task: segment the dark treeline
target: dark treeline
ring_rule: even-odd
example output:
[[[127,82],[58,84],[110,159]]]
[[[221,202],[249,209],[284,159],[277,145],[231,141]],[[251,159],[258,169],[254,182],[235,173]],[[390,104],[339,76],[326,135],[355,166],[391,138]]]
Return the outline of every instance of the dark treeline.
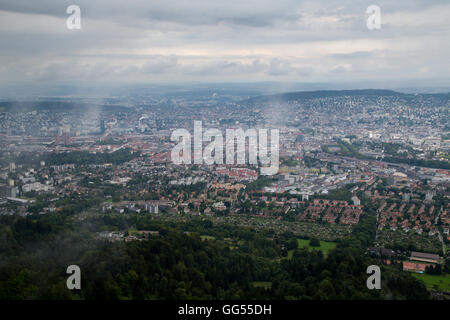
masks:
[[[358,149],[353,145],[339,139],[338,144],[341,150],[337,152],[330,152],[328,146],[325,145],[321,147],[323,151],[328,153],[337,154],[350,157],[354,157],[358,159],[377,160],[389,163],[402,164],[406,164],[412,166],[416,166],[429,168],[442,169],[450,169],[450,163],[447,161],[434,160],[428,159],[408,158],[406,157],[388,156],[381,159],[376,159],[373,157],[365,155],[359,153]],[[385,152],[390,155],[397,154],[396,150],[400,147],[394,144],[390,144],[384,143],[381,147],[386,148]]]
[[[76,165],[101,164],[108,163],[117,164],[121,164],[135,158],[139,155],[131,153],[129,149],[122,149],[115,152],[109,153],[92,153],[85,151],[75,151],[64,153],[53,153],[48,155],[45,159],[47,164],[50,165],[75,164]]]
[[[407,164],[411,166],[428,167],[426,168],[444,169],[449,170],[450,168],[450,162],[446,161],[434,160],[419,159],[413,158],[409,159],[405,158],[387,157],[386,157],[382,159],[384,162],[395,163],[400,163]]]
[[[424,285],[407,273],[402,272],[399,266],[382,266],[382,290],[368,290],[366,286],[367,275],[366,270],[369,265],[377,263],[365,254],[367,246],[371,245],[375,234],[374,217],[371,213],[362,216],[359,224],[348,239],[342,241],[326,257],[318,250],[297,249],[295,236],[289,233],[277,234],[270,230],[256,232],[252,229],[212,225],[210,221],[193,220],[185,224],[172,223],[163,225],[146,217],[114,218],[105,215],[90,221],[74,222],[70,214],[64,215],[50,214],[46,216],[18,217],[0,217],[0,299],[265,299],[428,299],[429,295]],[[140,229],[159,231],[159,235],[141,241],[121,242],[96,241],[91,230],[118,228],[127,228],[131,224]],[[71,291],[66,288],[66,267],[72,264],[80,265],[82,275],[82,289]],[[239,246],[233,247],[228,244],[229,237],[239,241]],[[291,259],[287,258],[287,250],[294,250]],[[204,234],[212,236],[213,240],[201,239]],[[255,286],[254,282],[264,282],[268,286]]]
[[[313,91],[291,92],[286,93],[269,95],[259,96],[249,99],[242,102],[251,104],[268,102],[275,101],[292,101],[309,99],[331,97],[356,96],[395,96],[405,98],[411,98],[414,96],[389,90],[367,89],[360,90],[321,90]]]

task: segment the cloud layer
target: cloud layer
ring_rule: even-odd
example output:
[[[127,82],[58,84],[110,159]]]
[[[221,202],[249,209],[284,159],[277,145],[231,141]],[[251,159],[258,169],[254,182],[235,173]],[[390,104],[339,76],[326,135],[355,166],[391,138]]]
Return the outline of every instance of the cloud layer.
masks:
[[[205,0],[123,1],[115,0],[79,0],[75,3],[81,8],[82,30],[67,30],[66,25],[66,8],[73,3],[65,0],[42,0],[38,2],[23,0],[0,0],[0,83],[15,81],[106,81],[127,82],[244,81],[296,81],[303,82],[375,80],[380,81],[422,79],[449,79],[450,65],[450,2],[443,0],[380,1],[376,3],[345,0],[318,1],[278,0],[217,1]],[[381,30],[368,30],[366,8],[373,4],[381,7]]]

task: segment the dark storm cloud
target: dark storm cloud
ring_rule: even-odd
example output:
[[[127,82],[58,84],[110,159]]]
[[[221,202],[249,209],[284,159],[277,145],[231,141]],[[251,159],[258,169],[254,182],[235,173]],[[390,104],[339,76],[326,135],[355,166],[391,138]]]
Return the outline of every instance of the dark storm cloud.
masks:
[[[131,20],[142,22],[146,20],[153,20],[171,22],[179,24],[196,25],[227,23],[235,25],[260,26],[271,25],[275,20],[284,19],[296,19],[296,15],[293,15],[291,10],[299,1],[287,0],[272,1],[266,0],[239,1],[235,0],[221,1],[199,0],[194,1],[188,0],[155,0],[149,1],[137,0],[133,1],[111,0],[84,0],[72,1],[42,0],[38,3],[25,0],[0,0],[0,10],[22,13],[47,15],[59,17],[64,17],[67,6],[75,4],[81,7],[88,18]]]

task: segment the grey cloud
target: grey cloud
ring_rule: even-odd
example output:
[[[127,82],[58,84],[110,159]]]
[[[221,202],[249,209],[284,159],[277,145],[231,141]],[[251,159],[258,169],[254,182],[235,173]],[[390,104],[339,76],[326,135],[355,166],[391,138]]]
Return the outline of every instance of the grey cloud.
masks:
[[[341,59],[345,60],[350,59],[354,59],[367,58],[372,57],[380,53],[379,49],[374,51],[357,51],[350,53],[343,53],[328,55],[331,57],[337,59]]]
[[[119,82],[123,80],[169,79],[174,76],[180,81],[194,79],[206,81],[215,77],[225,81],[234,79],[263,80],[300,77],[313,81],[325,81],[334,76],[356,80],[362,77],[376,77],[383,79],[429,76],[447,77],[450,72],[448,33],[450,22],[442,18],[450,7],[448,0],[415,0],[407,1],[383,0],[378,3],[382,9],[382,20],[390,17],[380,30],[371,31],[366,28],[366,7],[371,4],[355,0],[279,0],[216,1],[208,0],[140,0],[130,1],[108,0],[43,0],[39,1],[19,0],[0,0],[0,81],[19,80],[49,80],[71,79],[80,81],[110,79]],[[65,28],[66,7],[74,3],[82,8],[82,30],[72,32]],[[425,21],[416,26],[410,18],[421,14],[426,11]],[[441,12],[440,20],[433,17],[434,12]]]
[[[330,71],[330,73],[341,74],[339,73],[344,73],[350,70],[347,67],[343,66],[337,66],[333,68]]]
[[[311,67],[299,67],[301,68],[296,68],[296,74],[300,76],[306,76],[311,75],[314,71],[315,70]]]
[[[275,2],[270,0],[249,0],[245,1],[231,0],[226,1],[194,0],[154,0],[150,1],[138,0],[131,1],[113,0],[80,0],[75,1],[87,18],[114,19],[138,18],[145,20],[151,20],[168,21],[181,24],[194,25],[204,25],[221,23],[240,24],[250,26],[258,26],[271,25],[274,20],[296,18],[289,9],[295,8],[299,1],[292,0],[280,0]],[[61,17],[65,15],[65,9],[74,1],[41,0],[38,4],[24,0],[0,0],[0,10],[23,13],[51,15]]]
[[[168,70],[173,68],[177,65],[177,61],[178,61],[177,57],[173,55],[169,56],[158,56],[153,58],[142,66],[141,71],[144,73],[157,74],[162,73]]]
[[[242,75],[255,74],[266,71],[270,66],[267,64],[257,59],[247,63],[236,61],[220,60],[211,62],[192,64],[184,67],[180,71],[193,75]]]
[[[290,63],[286,61],[283,61],[277,58],[270,60],[270,67],[267,73],[270,75],[274,75],[276,76],[290,74],[288,73],[292,72],[292,67]]]

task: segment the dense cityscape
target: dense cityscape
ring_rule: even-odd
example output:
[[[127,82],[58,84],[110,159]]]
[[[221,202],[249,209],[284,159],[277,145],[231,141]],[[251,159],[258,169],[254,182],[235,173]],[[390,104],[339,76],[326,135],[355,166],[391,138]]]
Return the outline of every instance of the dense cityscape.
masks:
[[[450,100],[448,95],[414,95],[382,90],[351,90],[290,93],[271,96],[225,98],[215,92],[202,95],[147,96],[140,99],[119,97],[102,102],[71,99],[26,102],[6,101],[1,103],[1,199],[2,235],[6,246],[16,241],[17,223],[50,224],[56,219],[88,228],[94,242],[132,242],[161,237],[163,226],[175,226],[187,234],[194,233],[192,225],[207,223],[215,227],[194,229],[202,241],[213,242],[233,250],[251,253],[251,241],[236,235],[226,237],[213,229],[232,226],[264,234],[272,246],[259,253],[266,260],[292,259],[296,249],[313,248],[313,242],[318,240],[320,250],[324,253],[350,237],[363,218],[372,218],[369,228],[376,232],[363,253],[387,266],[395,265],[395,272],[422,275],[448,271],[449,261],[447,254],[450,240],[449,194],[450,168],[449,160],[450,138],[448,125]],[[175,145],[170,133],[179,128],[192,129],[196,120],[202,121],[204,131],[213,126],[224,132],[229,128],[278,128],[280,132],[280,167],[276,175],[261,175],[258,165],[201,164],[175,165],[170,156]],[[448,291],[448,280],[427,287],[434,296],[442,298]],[[253,282],[255,288],[271,288],[270,277]]]

